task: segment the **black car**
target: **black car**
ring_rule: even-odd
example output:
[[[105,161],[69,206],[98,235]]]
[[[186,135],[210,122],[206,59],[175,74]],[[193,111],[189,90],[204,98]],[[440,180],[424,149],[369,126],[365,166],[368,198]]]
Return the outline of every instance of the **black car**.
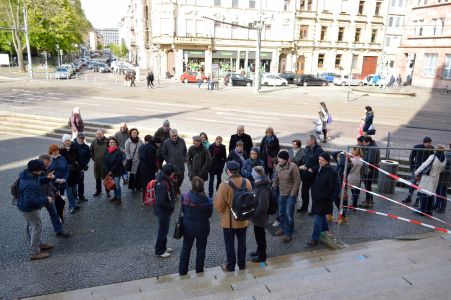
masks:
[[[229,84],[231,81],[232,86],[252,86],[253,82],[252,80],[245,77],[240,74],[229,74],[225,75],[227,76],[229,80],[228,79]]]
[[[305,74],[303,75],[296,75],[294,79],[294,83],[299,86],[326,86],[328,85],[328,81],[324,79],[322,79],[310,74]]]
[[[288,84],[294,84],[294,80],[296,76],[296,74],[292,72],[282,72],[284,73],[279,73],[279,76],[287,80]]]

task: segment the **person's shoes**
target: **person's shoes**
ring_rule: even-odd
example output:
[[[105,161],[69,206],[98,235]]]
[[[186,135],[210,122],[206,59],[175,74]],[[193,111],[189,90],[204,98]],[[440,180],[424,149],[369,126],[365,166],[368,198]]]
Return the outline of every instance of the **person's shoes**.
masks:
[[[173,249],[168,247],[167,247],[165,252],[170,253],[174,252],[173,251]]]
[[[307,242],[307,245],[310,246],[314,246],[318,245],[318,241],[310,240],[311,241]]]
[[[92,195],[95,197],[99,196],[101,193],[101,191],[97,191]]]
[[[328,214],[326,215],[327,221],[327,222],[332,223],[333,222],[333,218],[332,214]]]
[[[79,197],[80,202],[86,202],[89,200],[83,196],[81,197]]]
[[[265,262],[266,260],[266,259],[261,258],[257,256],[255,258],[254,256],[251,260],[251,261],[256,263]]]
[[[227,265],[221,265],[222,270],[225,272],[234,272],[235,270],[228,269]]]
[[[239,267],[239,270],[245,270],[246,268],[246,266],[242,266],[244,267]]]
[[[163,258],[167,258],[171,256],[171,253],[165,252],[164,253],[160,255],[155,255],[158,257]]]
[[[276,227],[280,225],[280,222],[276,220],[275,220],[272,225],[274,227]]]
[[[123,203],[122,199],[119,197],[117,197],[115,203],[115,205],[122,205]]]
[[[308,215],[312,217],[314,216],[313,212],[309,211],[311,212],[308,212]]]
[[[284,236],[282,240],[284,243],[289,243],[292,239],[292,237],[288,236]]]
[[[445,209],[441,208],[439,208],[438,210],[437,208],[437,213],[445,213]]]
[[[56,236],[59,237],[67,238],[71,237],[71,233],[66,231],[64,231],[56,233]]]
[[[47,258],[50,256],[49,253],[45,252],[42,252],[38,253],[30,255],[29,259],[32,260],[46,259]]]
[[[196,270],[196,273],[204,273],[204,269],[200,269],[202,270]]]
[[[304,209],[300,208],[296,210],[298,213],[303,213],[307,212],[307,209]]]
[[[276,236],[280,236],[284,235],[284,234],[283,230],[279,229],[273,234]]]
[[[323,140],[322,143],[327,143],[327,140]]]
[[[252,251],[254,252],[250,252],[250,256],[253,257],[254,256],[258,256],[258,255],[257,251]]]
[[[415,208],[419,207],[419,201],[415,201],[415,204],[414,202],[413,207],[417,207]]]
[[[402,202],[402,203],[407,204],[407,203],[411,203],[411,197],[407,196]]]
[[[371,207],[371,205],[369,201],[365,201],[358,205],[360,208],[364,208],[367,209]]]
[[[114,197],[108,200],[111,202],[115,202],[119,199],[115,197]]]
[[[109,191],[108,191],[106,195],[108,197],[112,196],[111,195]]]
[[[49,243],[43,243],[39,245],[39,247],[41,251],[48,250],[52,249],[53,247],[53,245]]]

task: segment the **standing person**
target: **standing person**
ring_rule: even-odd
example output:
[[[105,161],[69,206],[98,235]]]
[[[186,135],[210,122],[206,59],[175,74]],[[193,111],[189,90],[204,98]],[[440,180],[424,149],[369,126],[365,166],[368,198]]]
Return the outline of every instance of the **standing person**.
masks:
[[[158,170],[157,149],[150,135],[146,135],[144,139],[145,144],[138,148],[138,154],[139,162],[136,175],[136,188],[143,188],[143,200],[145,195],[147,185],[151,180],[155,179],[155,174]]]
[[[69,125],[71,128],[72,133],[72,137],[71,140],[76,139],[78,133],[84,131],[84,123],[82,119],[80,111],[80,107],[75,107],[73,110],[71,115],[69,119]]]
[[[400,88],[402,83],[402,78],[400,74],[398,74],[396,81],[398,88]]]
[[[158,233],[155,248],[155,254],[157,257],[166,258],[171,255],[172,249],[167,247],[167,237],[169,229],[171,213],[173,214],[176,198],[174,183],[172,179],[176,171],[176,167],[170,163],[163,166],[161,171],[156,175],[155,194],[156,202],[154,208],[154,215],[158,217]]]
[[[374,166],[378,167],[380,160],[380,150],[375,142],[370,136],[365,136],[363,143],[366,148],[364,152],[364,160]],[[364,185],[366,190],[372,192],[372,185],[373,181],[377,178],[377,170],[373,167],[365,164],[363,170],[363,175]],[[370,208],[373,204],[373,195],[367,192],[366,191],[365,201],[359,205],[359,207],[366,208]]]
[[[330,165],[330,158],[329,154],[324,152],[319,155],[319,165],[314,168],[310,168],[306,171],[313,174],[316,178],[312,188],[312,211],[314,219],[313,231],[311,239],[307,244],[310,246],[314,246],[318,244],[321,232],[329,231],[326,215],[332,213],[333,209],[333,195],[336,193],[335,190],[337,188],[338,176],[334,169]]]
[[[234,150],[230,151],[228,157],[227,156],[227,161],[236,161],[240,166],[240,171],[244,163],[247,158],[247,154],[244,151],[244,145],[242,141],[241,140],[236,143],[236,146]]]
[[[167,163],[174,165],[175,169],[176,182],[175,189],[177,194],[180,194],[180,186],[182,185],[184,177],[186,157],[187,157],[187,151],[186,144],[184,139],[179,137],[177,129],[170,129],[170,138],[163,143],[163,147],[162,151],[164,159]]]
[[[328,139],[328,134],[327,125],[331,120],[329,112],[325,103],[326,102],[322,102],[320,103],[321,107],[322,119],[321,118],[322,124],[323,142],[323,143],[327,143]]]
[[[200,70],[198,73],[197,71],[196,79],[198,84],[198,88],[201,88],[202,82],[202,73]]]
[[[442,199],[447,197],[447,191],[451,184],[451,144],[448,145],[448,150],[445,155],[446,162],[444,170],[440,175],[439,180],[437,187],[436,194],[444,198],[435,197],[434,209],[436,209],[438,213],[445,213],[446,205],[448,200]]]
[[[214,90],[214,88],[212,80],[212,74],[210,73],[208,73],[208,80],[207,78],[208,82],[208,90]]]
[[[254,224],[254,233],[257,245],[257,250],[250,253],[253,262],[262,262],[266,261],[267,256],[266,249],[267,247],[265,229],[266,225],[268,222],[268,215],[269,203],[271,195],[271,182],[266,175],[263,166],[255,166],[252,171],[252,175],[254,180],[254,193],[257,200],[257,204],[254,215],[252,219],[252,223]]]
[[[156,149],[157,171],[158,169],[159,171],[162,167],[162,164],[164,160],[164,158],[162,152],[162,141],[157,137],[153,137],[152,142]]]
[[[198,135],[200,136],[202,140],[202,144],[204,147],[204,148],[208,150],[210,145],[207,134],[205,132],[202,132]]]
[[[226,147],[222,144],[222,140],[223,140],[221,136],[217,136],[214,143],[210,145],[209,150],[212,160],[212,162],[209,171],[209,197],[212,198],[213,196],[214,177],[216,176],[216,192],[221,182],[221,176],[227,159],[226,152]]]
[[[242,221],[237,221],[231,214],[230,209],[232,206],[234,191],[228,182],[231,181],[236,187],[241,187],[244,179],[246,188],[248,191],[252,191],[252,187],[250,182],[240,176],[240,165],[234,161],[228,161],[226,164],[226,172],[229,177],[226,182],[222,182],[220,185],[214,201],[214,206],[216,210],[221,216],[221,227],[223,228],[224,240],[226,249],[227,264],[222,266],[223,270],[226,272],[234,272],[237,263],[240,270],[244,270],[246,267],[246,233],[249,222],[248,220]],[[238,251],[237,256],[235,249],[235,236],[238,242]]]
[[[28,162],[27,168],[20,173],[19,178],[19,197],[17,203],[17,207],[26,221],[30,239],[30,254],[29,259],[31,260],[44,259],[49,257],[49,253],[43,251],[52,249],[53,245],[47,243],[43,243],[41,239],[42,229],[42,223],[40,215],[40,211],[43,206],[53,204],[53,198],[45,196],[42,193],[40,184],[46,180],[46,178],[40,177],[44,170],[44,166],[42,162],[36,159]],[[47,178],[47,180],[55,178],[51,173]]]
[[[352,155],[349,160],[350,160],[351,168],[347,177],[347,183],[360,188],[361,186],[361,176],[362,178],[361,172],[363,164],[361,160],[363,156],[362,149],[358,148],[353,148]],[[352,206],[357,207],[360,194],[360,190],[355,188],[350,187],[352,198]]]
[[[95,197],[99,196],[102,191],[102,181],[105,177],[106,173],[104,171],[104,156],[107,150],[108,146],[108,141],[104,134],[103,130],[100,129],[96,131],[96,139],[91,142],[90,150],[91,152],[91,157],[94,162],[94,175],[96,182],[96,192],[92,195]],[[107,192],[107,197],[109,197],[109,191],[105,191]]]
[[[279,190],[278,209],[281,227],[282,228],[275,233],[276,236],[284,235],[283,242],[287,243],[291,241],[294,228],[294,211],[299,191],[300,181],[301,183],[299,170],[296,164],[289,162],[289,155],[287,151],[283,150],[278,153],[278,163],[275,168],[275,175],[273,183],[273,188]]]
[[[196,273],[200,273],[204,272],[204,266],[207,242],[207,240],[210,230],[210,224],[209,219],[212,215],[213,206],[210,198],[206,196],[204,188],[204,181],[199,177],[195,176],[192,180],[192,186],[191,191],[182,195],[181,202],[182,200],[181,207],[183,214],[183,226],[184,230],[182,250],[180,255],[179,270],[179,275],[186,275],[188,271],[190,255],[194,241],[196,241],[196,263],[195,267]]]
[[[323,131],[323,122],[324,116],[322,112],[320,110],[318,113],[319,117],[314,121],[313,120],[313,124],[315,124],[315,135],[317,140],[320,141],[321,141],[321,136],[320,136]]]
[[[122,153],[118,145],[117,140],[113,137],[108,138],[108,146],[107,150],[104,155],[103,160],[104,167],[103,165],[104,172],[106,176],[111,176],[114,180],[116,184],[116,187],[114,191],[114,197],[110,199],[110,202],[114,202],[118,205],[122,204],[121,189],[120,182],[121,176],[123,172],[124,166],[122,162]]]
[[[154,79],[154,75],[152,71],[149,71],[146,77],[147,83],[147,88],[154,88],[154,84],[153,83]]]
[[[136,79],[136,75],[133,71],[130,75],[130,77],[129,77],[131,82],[130,85],[130,87],[134,86],[136,87],[135,81]]]
[[[188,175],[190,180],[197,176],[204,180],[208,180],[208,171],[211,165],[211,157],[210,153],[202,144],[202,138],[199,136],[193,136],[193,145],[189,148],[187,161]]]
[[[418,178],[414,173],[428,158],[433,152],[434,147],[432,145],[432,139],[427,136],[423,138],[423,143],[415,145],[412,150],[409,157],[409,163],[411,175],[411,180],[409,181],[413,184],[417,184],[417,182],[421,178],[421,174]],[[409,186],[409,191],[407,197],[401,203],[410,203],[415,189]],[[419,200],[417,196],[414,206],[418,207]]]
[[[229,152],[231,152],[235,147],[237,142],[240,140],[243,142],[244,146],[244,150],[247,155],[249,155],[251,150],[253,146],[253,144],[251,136],[245,133],[245,130],[243,125],[239,125],[237,128],[237,133],[233,135],[231,135],[229,143]]]
[[[298,139],[292,141],[292,148],[288,150],[289,157],[289,161],[292,162],[297,165],[298,168],[302,165],[304,164],[304,149],[300,148],[302,147],[302,142]],[[296,211],[299,211],[301,207],[301,201],[296,200]],[[299,170],[299,173],[301,173],[301,170]]]
[[[265,165],[264,164],[266,174],[272,179],[275,163],[276,165],[276,157],[280,150],[279,140],[275,134],[272,127],[268,127],[266,130],[266,136],[262,140],[260,145],[260,149],[261,159],[264,161]]]
[[[161,127],[155,132],[154,137],[155,138],[159,138],[159,140],[163,143],[168,139],[170,138],[170,131],[171,129],[169,120],[165,120],[163,123],[162,127]]]
[[[128,123],[122,122],[120,124],[120,130],[115,133],[115,137],[118,142],[120,148],[123,153],[123,159],[124,165],[126,162],[125,145],[126,141],[130,138],[129,131],[127,124]],[[123,185],[127,185],[129,180],[129,176],[128,172],[124,167],[124,172],[122,176],[123,178]]]
[[[84,181],[84,176],[89,167],[89,163],[91,158],[91,152],[89,146],[85,142],[85,137],[84,133],[80,133],[77,135],[77,139],[74,144],[78,151],[80,155],[80,169],[79,176],[77,184],[77,197],[81,202],[88,201],[85,196]]]
[[[304,164],[299,167],[302,182],[301,193],[302,203],[301,208],[296,211],[301,212],[307,212],[309,206],[310,198],[310,190],[313,183],[315,179],[314,175],[310,172],[308,172],[308,169],[312,169],[319,165],[319,155],[325,151],[317,143],[315,136],[311,135],[307,141],[307,144],[304,150]]]
[[[423,189],[431,192],[435,192],[437,190],[440,174],[445,168],[446,164],[445,154],[444,153],[445,147],[442,145],[436,145],[436,151],[428,157],[428,159],[413,173],[417,176],[422,174],[419,185]],[[434,196],[419,191],[420,205],[420,211],[429,215],[432,215]],[[425,170],[429,169],[429,171]]]
[[[366,110],[364,119],[363,120],[362,134],[365,136],[372,135],[376,134],[375,133],[374,122],[374,113],[371,107],[372,106],[365,106],[365,110]]]
[[[136,174],[138,167],[139,163],[138,150],[143,144],[142,140],[139,137],[139,132],[136,128],[132,128],[129,132],[130,138],[126,141],[125,146],[125,151],[126,159],[131,161],[131,167],[129,177],[128,188],[135,192],[137,188],[136,185]]]
[[[259,154],[259,148],[257,147],[253,147],[250,152],[250,158],[247,159],[244,163],[241,169],[241,176],[247,179],[251,182],[252,186],[254,186],[254,179],[252,173],[253,168],[257,166],[264,166],[264,162],[260,159]]]

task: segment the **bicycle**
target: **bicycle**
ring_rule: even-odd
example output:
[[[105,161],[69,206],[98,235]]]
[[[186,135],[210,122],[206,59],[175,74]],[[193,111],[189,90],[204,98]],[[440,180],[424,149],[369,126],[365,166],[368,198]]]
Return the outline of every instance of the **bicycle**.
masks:
[[[447,86],[445,87],[440,89],[439,91],[441,95],[446,95],[451,92],[451,90],[447,88],[449,87]]]

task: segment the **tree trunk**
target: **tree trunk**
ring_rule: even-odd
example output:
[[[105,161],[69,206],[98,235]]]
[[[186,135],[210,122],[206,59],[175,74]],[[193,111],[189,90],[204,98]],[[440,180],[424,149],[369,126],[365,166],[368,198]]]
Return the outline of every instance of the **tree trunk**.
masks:
[[[25,67],[23,53],[24,47],[23,47],[20,35],[21,25],[20,3],[19,2],[8,0],[8,12],[7,10],[8,17],[8,24],[12,30],[12,38],[14,45],[16,51],[19,68],[19,72],[25,72]]]
[[[19,32],[18,32],[14,30],[12,35],[13,37],[13,41],[17,56],[18,68],[19,72],[26,72],[25,67],[23,51],[23,47]]]

